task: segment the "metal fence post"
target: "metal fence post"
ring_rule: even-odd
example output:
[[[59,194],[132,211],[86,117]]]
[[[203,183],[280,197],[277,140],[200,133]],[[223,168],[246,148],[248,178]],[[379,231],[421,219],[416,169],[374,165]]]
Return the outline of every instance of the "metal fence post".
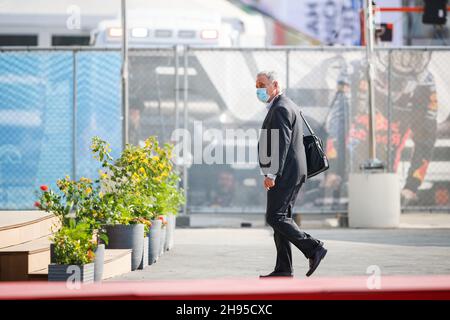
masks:
[[[388,59],[388,95],[387,99],[388,99],[387,103],[388,113],[388,131],[387,140],[388,138],[387,147],[387,164],[388,172],[392,172],[393,170],[392,162],[391,149],[392,148],[391,141],[391,133],[392,111],[392,98],[391,94],[392,72],[392,59],[391,61],[392,54],[392,50],[389,50],[388,53],[389,54]]]
[[[375,98],[375,90],[374,86],[375,70],[373,49],[374,47],[374,36],[373,3],[369,0],[364,0],[364,20],[366,25],[365,32],[366,45],[367,77],[369,99],[368,103],[369,127],[369,154],[369,158],[364,168],[368,169],[376,168],[380,165],[377,164],[376,143],[376,121]]]
[[[73,179],[76,180],[76,169],[77,171],[76,163],[77,157],[76,159],[77,151],[77,59],[76,54],[77,56],[77,51],[73,49],[72,55],[73,59],[72,63],[73,71],[73,94],[72,98],[73,104],[73,120],[72,124],[73,128],[72,133],[73,133],[72,140],[73,138],[72,163],[72,171]]]
[[[123,148],[124,150],[126,145],[129,141],[128,133],[129,131],[128,116],[129,111],[128,98],[129,93],[128,90],[128,43],[127,24],[126,15],[127,17],[126,9],[126,0],[122,0],[121,3],[122,34],[122,49],[121,47],[122,55],[122,68],[121,72],[122,80],[122,103],[123,121],[122,125],[123,135]]]
[[[186,133],[188,129],[188,48],[186,45],[183,52],[184,54],[184,98],[183,108],[184,108],[184,122],[183,126]],[[187,215],[187,208],[188,202],[187,195],[188,185],[187,154],[187,150],[183,150],[183,157],[184,161],[183,166],[183,185],[185,200],[183,211],[183,215]]]
[[[174,58],[175,62],[174,65],[175,71],[174,69],[175,83],[175,100],[174,104],[175,112],[175,129],[178,129],[179,125],[179,73],[178,75],[179,69],[179,61],[178,50],[178,46],[174,46]]]
[[[288,49],[286,49],[286,91],[288,91],[290,86],[290,79],[289,75],[290,63],[290,50]]]

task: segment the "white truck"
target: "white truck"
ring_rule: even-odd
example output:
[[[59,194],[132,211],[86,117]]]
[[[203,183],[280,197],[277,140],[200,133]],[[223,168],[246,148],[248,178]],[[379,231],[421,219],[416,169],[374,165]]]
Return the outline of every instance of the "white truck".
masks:
[[[245,11],[230,2],[222,0],[170,1],[163,1],[157,0],[152,2],[150,7],[130,8],[127,13],[128,39],[130,48],[137,47],[142,48],[157,47],[180,44],[181,45],[235,47],[240,46],[261,47],[266,45],[266,35],[264,21],[261,15]],[[91,44],[97,47],[118,47],[122,44],[120,40],[122,33],[120,16],[115,19],[101,21],[96,29],[91,32]]]

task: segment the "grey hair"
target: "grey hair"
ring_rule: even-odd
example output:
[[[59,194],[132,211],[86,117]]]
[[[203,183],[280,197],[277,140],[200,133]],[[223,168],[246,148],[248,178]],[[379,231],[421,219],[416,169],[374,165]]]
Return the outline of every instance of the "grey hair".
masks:
[[[278,86],[281,90],[281,82],[277,72],[273,71],[260,71],[259,73],[258,71],[257,77],[262,76],[268,77],[267,78],[268,80],[272,82],[273,81],[277,81],[278,85]]]

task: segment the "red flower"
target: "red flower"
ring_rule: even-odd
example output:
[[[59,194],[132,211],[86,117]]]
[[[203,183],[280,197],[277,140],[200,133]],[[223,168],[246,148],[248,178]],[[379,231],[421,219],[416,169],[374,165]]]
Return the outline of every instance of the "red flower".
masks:
[[[95,256],[94,252],[91,250],[89,250],[87,254],[89,260],[92,261],[94,260]]]
[[[45,185],[41,185],[40,188],[42,191],[47,191],[48,189],[49,188]]]
[[[39,208],[41,205],[42,204],[38,201],[37,200],[34,204],[34,206]]]
[[[158,219],[162,221],[163,224],[167,223],[166,222],[166,220],[164,216],[159,216]]]

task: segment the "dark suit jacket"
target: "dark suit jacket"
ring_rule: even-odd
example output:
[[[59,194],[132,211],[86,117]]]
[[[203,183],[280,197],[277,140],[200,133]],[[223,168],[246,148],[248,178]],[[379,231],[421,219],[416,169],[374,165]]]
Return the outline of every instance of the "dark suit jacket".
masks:
[[[303,178],[306,180],[307,171],[307,167],[304,144],[303,143],[303,121],[300,115],[300,108],[290,99],[283,94],[276,97],[265,118],[262,127],[262,132],[267,132],[267,139],[262,138],[263,134],[261,134],[258,144],[259,163],[261,169],[265,175],[269,173],[277,175],[275,183],[277,187],[286,188],[293,187],[299,184]],[[261,161],[261,156],[263,152],[267,152],[268,158],[272,157],[271,151],[271,137],[273,133],[272,129],[278,129],[279,141],[279,145],[277,157],[278,165],[271,167],[272,162],[265,163]]]

